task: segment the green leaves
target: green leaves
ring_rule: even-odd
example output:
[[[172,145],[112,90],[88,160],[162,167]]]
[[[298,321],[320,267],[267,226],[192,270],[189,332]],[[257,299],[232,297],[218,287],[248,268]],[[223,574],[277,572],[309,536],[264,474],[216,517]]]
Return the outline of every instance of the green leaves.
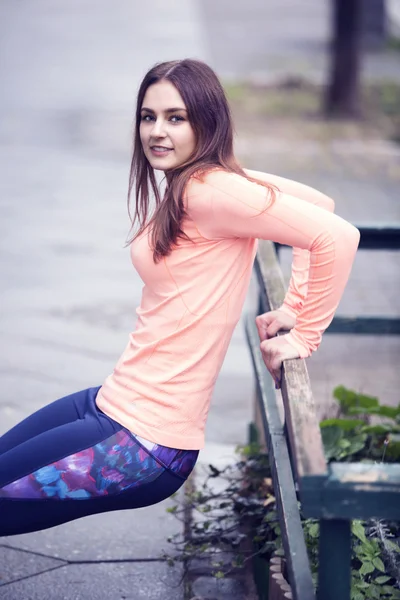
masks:
[[[320,427],[323,428],[331,426],[334,426],[344,431],[351,431],[355,429],[359,426],[364,426],[365,422],[361,420],[351,419],[347,419],[331,418],[320,422]]]
[[[363,562],[360,569],[359,570],[360,575],[366,575],[370,573],[373,573],[375,569],[374,565],[370,562],[366,561],[367,562]]]
[[[373,520],[367,527],[361,520],[355,520],[352,524],[352,534],[357,538],[353,541],[352,578],[352,599],[362,598],[362,600],[395,600],[398,590],[390,585],[384,585],[393,580],[382,559],[386,554],[385,549],[390,548],[400,553],[400,547],[386,536],[392,535],[389,526],[382,521]]]
[[[352,461],[369,459],[374,460],[384,460],[388,462],[400,462],[400,406],[394,407],[380,404],[377,398],[357,393],[342,386],[338,386],[334,391],[334,396],[338,400],[343,418],[332,418],[321,421],[320,426],[327,461]],[[371,417],[374,417],[374,422],[370,423]],[[380,422],[376,422],[376,418],[380,418]]]
[[[353,520],[351,528],[352,532],[361,542],[366,543],[367,541],[365,530],[360,520]]]
[[[370,434],[376,434],[379,436],[383,436],[395,432],[400,432],[400,426],[396,425],[380,423],[375,425],[365,426],[363,428],[363,432]]]
[[[385,544],[385,547],[397,553],[400,553],[400,549],[399,545],[392,541],[393,540],[385,539],[384,546]]]
[[[378,415],[389,418],[393,419],[397,419],[400,415],[400,407],[393,407],[385,405],[377,405],[377,406],[365,407],[360,407],[356,406],[350,407],[349,406],[347,414],[354,415],[358,414],[371,415]]]
[[[223,571],[218,571],[214,573],[214,577],[218,579],[221,579],[225,577],[225,575]]]
[[[308,530],[308,534],[309,534],[311,538],[318,538],[319,534],[319,523],[312,523],[309,528]]]
[[[391,577],[386,575],[382,575],[384,576],[380,576],[376,577],[374,581],[379,585],[381,585],[390,581]]]
[[[380,557],[375,557],[372,561],[374,568],[383,573],[385,573],[385,567],[383,562]]]
[[[379,406],[379,402],[377,398],[357,393],[342,386],[339,386],[334,389],[333,396],[338,400],[344,415],[349,414],[350,409],[357,408],[371,409]]]
[[[166,508],[166,512],[173,514],[177,512],[178,508],[178,505],[173,505],[175,506],[169,507]]]
[[[359,424],[349,430],[346,424],[344,429],[340,424],[330,424],[322,423],[321,434],[325,453],[327,460],[334,460],[341,461],[358,453],[364,449],[368,438],[367,434],[359,430]]]
[[[387,437],[388,444],[386,450],[385,459],[393,461],[400,462],[400,434],[389,434]]]

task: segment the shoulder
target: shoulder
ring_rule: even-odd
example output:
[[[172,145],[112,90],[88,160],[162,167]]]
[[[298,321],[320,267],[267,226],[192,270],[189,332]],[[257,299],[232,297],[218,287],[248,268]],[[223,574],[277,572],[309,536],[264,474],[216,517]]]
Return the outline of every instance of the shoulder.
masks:
[[[197,194],[201,193],[205,193],[212,185],[219,181],[223,181],[225,178],[231,174],[227,171],[219,167],[215,167],[207,170],[198,171],[191,175],[186,186],[186,194],[188,197]]]
[[[231,173],[220,168],[217,167],[204,171],[197,172],[191,175],[185,187],[184,198],[188,208],[194,208],[199,204],[204,207],[207,200],[210,200],[216,187],[223,187],[224,183],[231,174]]]
[[[241,219],[257,216],[267,209],[273,199],[268,186],[262,182],[249,181],[246,176],[233,172],[221,169],[214,169],[194,179],[190,187],[186,205],[188,214],[199,223],[202,220],[221,222],[232,218]]]
[[[213,195],[217,192],[223,195],[234,196],[240,195],[247,192],[258,192],[265,195],[265,186],[255,182],[249,181],[246,176],[234,172],[228,171],[220,167],[216,167],[205,172],[195,174],[191,176],[186,187],[186,191],[185,196],[189,199],[196,196],[202,195],[204,196]]]

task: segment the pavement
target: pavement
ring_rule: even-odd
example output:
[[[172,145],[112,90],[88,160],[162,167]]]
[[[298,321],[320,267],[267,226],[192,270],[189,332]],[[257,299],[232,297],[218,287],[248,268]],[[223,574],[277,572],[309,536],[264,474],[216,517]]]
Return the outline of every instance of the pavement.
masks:
[[[134,0],[105,1],[74,0],[64,5],[47,0],[4,1],[0,5],[0,214],[1,366],[0,433],[43,405],[76,390],[101,383],[114,366],[134,325],[135,309],[140,299],[141,283],[123,246],[127,235],[126,192],[129,165],[134,98],[140,78],[154,62],[189,56],[207,60],[225,81],[246,78],[263,81],[294,72],[320,81],[326,76],[329,15],[326,4],[316,0],[253,0],[232,2],[150,0],[144,5]],[[180,530],[180,523],[166,511],[169,501],[150,508],[94,516],[38,533],[0,539],[0,600],[155,599],[184,600],[180,567],[168,568],[160,557],[168,536]],[[360,147],[320,146],[306,140],[296,149],[281,139],[247,138],[243,133],[237,144],[242,162],[251,168],[274,171],[314,185],[335,197],[338,213],[353,221],[400,221],[398,196],[400,164],[398,146],[372,140]],[[318,352],[309,362],[314,392],[322,411],[328,405],[332,388],[340,382],[398,403],[400,346],[394,338],[353,339],[349,336],[327,336]],[[208,449],[199,457],[202,464],[231,454],[236,444],[246,442],[247,424],[252,420],[252,372],[242,326],[238,324],[217,384],[207,426]],[[395,253],[368,253],[359,256],[340,311],[399,314],[399,268]],[[395,52],[367,54],[364,63],[364,78],[400,78],[400,62]],[[254,289],[251,285],[246,310],[254,305]]]

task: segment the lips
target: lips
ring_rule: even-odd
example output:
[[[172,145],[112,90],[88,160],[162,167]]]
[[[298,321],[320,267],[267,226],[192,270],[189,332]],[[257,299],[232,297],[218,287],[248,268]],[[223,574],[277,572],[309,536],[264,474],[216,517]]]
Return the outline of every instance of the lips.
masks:
[[[153,156],[159,158],[166,157],[173,149],[168,147],[160,146],[151,146],[150,149]]]

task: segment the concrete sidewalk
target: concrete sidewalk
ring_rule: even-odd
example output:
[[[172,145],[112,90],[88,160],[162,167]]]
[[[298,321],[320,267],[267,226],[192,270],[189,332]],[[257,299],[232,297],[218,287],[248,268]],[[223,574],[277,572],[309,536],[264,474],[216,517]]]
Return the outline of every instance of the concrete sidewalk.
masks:
[[[0,100],[0,205],[1,369],[0,430],[4,431],[36,409],[68,393],[101,383],[113,368],[134,326],[135,310],[141,296],[141,283],[130,263],[128,251],[123,248],[128,230],[126,195],[130,156],[132,120],[136,89],[144,73],[154,62],[193,55],[205,59],[200,23],[193,2],[174,3],[152,0],[145,5],[125,0],[112,5],[107,1],[74,0],[66,5],[40,0],[20,4],[9,0],[0,5],[0,79],[3,85]],[[1,600],[102,599],[118,598],[178,600],[183,597],[180,568],[172,569],[160,560],[163,550],[171,551],[166,538],[180,530],[181,524],[166,511],[169,501],[150,508],[94,516],[46,531],[0,540],[0,596]]]
[[[0,5],[0,79],[3,85],[0,100],[0,209],[1,369],[0,428],[2,432],[36,409],[70,392],[101,383],[113,367],[134,324],[135,310],[140,298],[141,282],[131,266],[127,250],[123,249],[128,226],[125,202],[131,144],[130,135],[136,87],[145,71],[157,61],[189,56],[207,60],[224,79],[249,77],[265,79],[289,72],[324,77],[328,15],[320,0],[226,2],[149,0],[144,8],[137,2],[122,0],[112,6],[105,1],[80,0],[57,6],[49,0],[35,0],[22,4],[7,0]],[[166,512],[168,502],[141,510],[94,516],[44,532],[0,540],[0,600],[81,600],[118,598],[178,600],[184,597],[179,568],[169,569],[159,558],[169,535],[180,530],[179,522]],[[369,146],[366,160],[364,149],[324,150],[305,141],[297,148],[280,139],[248,138],[242,131],[238,150],[245,165],[298,178],[332,194],[339,214],[352,220],[398,220],[399,159],[394,146]],[[391,399],[397,398],[399,342],[379,339],[379,361],[376,339],[358,341],[336,337],[325,340],[310,369],[316,396],[325,407],[334,384],[345,383]],[[252,371],[241,323],[235,333],[215,391],[207,429],[207,441],[223,455],[231,452],[235,444],[245,442],[247,425],[252,417]],[[397,256],[367,254],[359,259],[342,311],[398,313],[395,272]],[[398,54],[368,55],[368,76],[389,75],[400,80]],[[203,462],[211,459],[206,451]]]

